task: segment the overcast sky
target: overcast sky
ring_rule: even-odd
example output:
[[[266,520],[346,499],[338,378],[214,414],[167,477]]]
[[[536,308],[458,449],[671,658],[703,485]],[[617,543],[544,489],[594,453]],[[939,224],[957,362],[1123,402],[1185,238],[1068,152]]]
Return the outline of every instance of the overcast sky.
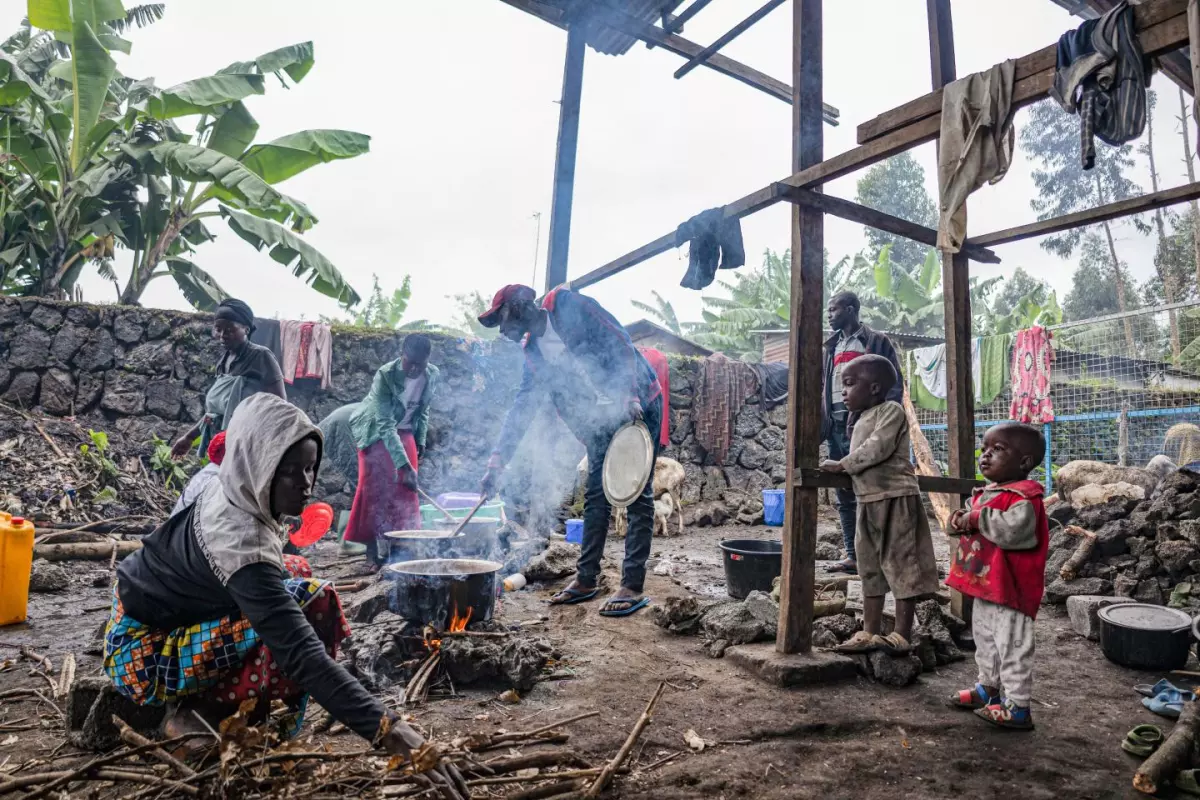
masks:
[[[370,155],[318,167],[284,184],[284,190],[306,202],[322,220],[307,236],[365,296],[375,272],[389,290],[411,273],[414,293],[409,317],[448,322],[455,310],[450,295],[477,289],[488,296],[503,283],[532,281],[537,211],[543,215],[536,265],[539,289],[544,273],[565,33],[496,0],[353,0],[336,8],[311,0],[168,0],[165,20],[132,34],[133,55],[118,58],[121,71],[168,86],[290,43],[313,39],[317,64],[305,81],[288,92],[269,82],[267,94],[247,101],[261,125],[260,142],[305,128],[346,128],[372,136]],[[705,208],[730,202],[790,173],[790,107],[772,97],[702,67],[675,81],[678,56],[639,44],[622,57],[587,51],[569,273],[578,276],[663,234]],[[825,101],[841,109],[841,127],[826,127],[826,158],[853,147],[856,125],[930,90],[925,0],[833,0],[825,3]],[[1079,22],[1047,0],[1008,0],[1002,12],[978,0],[955,0],[953,6],[959,75],[1044,47]],[[236,237],[219,219],[208,221],[221,238],[200,248],[194,259],[261,316],[311,319],[337,307]],[[700,293],[678,287],[687,262],[683,250],[662,255],[588,290],[626,323],[642,316],[627,303],[658,289],[686,320],[699,318]],[[979,233],[1032,221],[1030,169],[1018,145],[1017,163],[1002,184],[979,191],[970,201],[970,230]],[[785,4],[725,49],[726,54],[790,83],[791,4]],[[1177,125],[1178,99],[1174,85],[1161,75],[1154,78],[1160,97],[1156,126],[1162,189],[1186,182]],[[1007,274],[1020,265],[1066,293],[1074,265],[1043,252],[1034,241],[1002,246],[1000,267],[975,267],[981,275]],[[789,212],[783,204],[742,221],[749,261],[757,265],[765,248],[781,250],[789,245]],[[717,0],[687,26],[686,37],[707,44],[760,5],[760,0]],[[1151,240],[1122,225],[1117,246],[1139,280],[1153,272]],[[864,247],[862,227],[828,218],[825,243],[833,260]],[[143,299],[147,305],[182,308],[187,304],[168,278],[153,283]],[[93,276],[83,282],[87,300],[113,300],[113,288]],[[932,143],[913,152],[927,168],[930,195],[937,196]],[[825,186],[828,193],[853,199],[857,174]],[[13,26],[22,15],[19,0],[3,0]],[[1135,177],[1149,190],[1148,170],[1143,166]]]

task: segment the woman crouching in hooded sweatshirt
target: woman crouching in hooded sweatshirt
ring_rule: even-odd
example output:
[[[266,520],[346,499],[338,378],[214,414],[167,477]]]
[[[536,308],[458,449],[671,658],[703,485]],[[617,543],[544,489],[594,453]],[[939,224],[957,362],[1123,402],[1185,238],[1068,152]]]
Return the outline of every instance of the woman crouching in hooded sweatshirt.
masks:
[[[121,563],[105,645],[105,669],[119,692],[141,705],[170,705],[165,729],[168,737],[204,729],[196,714],[214,728],[247,700],[257,699],[256,718],[265,721],[273,700],[282,700],[289,708],[286,733],[298,733],[309,695],[349,729],[393,754],[407,755],[424,741],[417,732],[397,719],[334,659],[339,642],[350,633],[331,583],[314,579],[305,560],[283,555],[285,533],[279,522],[281,515],[298,516],[310,497],[322,452],[322,435],[302,411],[274,395],[258,393],[242,402],[228,426],[225,457],[218,475],[194,501],[144,539],[144,547]]]

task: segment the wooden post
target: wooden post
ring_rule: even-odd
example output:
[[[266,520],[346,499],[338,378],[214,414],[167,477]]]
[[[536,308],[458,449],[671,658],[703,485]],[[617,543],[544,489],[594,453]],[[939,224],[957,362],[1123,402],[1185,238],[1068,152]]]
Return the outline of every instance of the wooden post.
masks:
[[[969,288],[969,260],[962,252],[955,254],[942,253],[942,281],[943,285],[948,385],[947,410],[948,435],[947,440],[950,477],[972,478],[976,475],[974,415],[974,392],[971,368],[971,312]],[[950,0],[927,0],[927,8],[932,84],[935,91],[956,80],[956,65]],[[952,590],[952,613],[969,622],[971,611],[971,598]]]
[[[1199,91],[1194,91],[1193,102],[1193,118],[1200,127],[1200,0],[1188,0],[1187,13],[1192,81],[1193,86]],[[1200,136],[1198,136],[1198,147],[1200,147]]]
[[[824,218],[821,210],[793,204],[790,325],[789,424],[787,435],[787,498],[784,527],[780,620],[776,647],[780,653],[807,653],[811,650],[818,499],[816,487],[800,486],[799,470],[818,466],[822,410]],[[793,0],[794,52],[792,170],[804,170],[823,161],[823,43],[822,0]]]
[[[554,174],[554,186],[550,224],[546,281],[546,292],[566,281],[580,112],[580,106],[586,46],[586,30],[583,22],[569,26],[563,78],[558,138]]]

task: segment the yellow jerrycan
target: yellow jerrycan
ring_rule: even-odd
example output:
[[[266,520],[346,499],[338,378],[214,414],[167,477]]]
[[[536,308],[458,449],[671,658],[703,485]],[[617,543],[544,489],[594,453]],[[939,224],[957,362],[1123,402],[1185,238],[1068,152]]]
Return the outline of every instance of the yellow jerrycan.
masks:
[[[19,517],[13,517],[0,511],[0,626],[24,622],[27,617],[28,594],[34,545],[34,527],[32,523]]]

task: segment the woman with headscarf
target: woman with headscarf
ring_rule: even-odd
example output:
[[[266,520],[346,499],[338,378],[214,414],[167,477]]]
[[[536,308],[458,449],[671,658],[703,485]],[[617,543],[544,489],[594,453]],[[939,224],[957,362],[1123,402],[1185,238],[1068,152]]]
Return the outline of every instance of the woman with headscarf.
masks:
[[[319,430],[301,410],[270,394],[259,393],[243,401],[228,430],[225,457],[219,471],[197,500],[144,539],[143,548],[121,563],[105,638],[104,667],[119,693],[142,705],[170,705],[165,733],[170,737],[203,728],[198,716],[214,728],[249,699],[257,700],[255,723],[267,720],[273,700],[284,700],[291,712],[283,721],[289,733],[298,731],[309,695],[352,731],[393,753],[405,754],[422,743],[420,735],[401,722],[335,660],[338,644],[349,632],[338,597],[329,581],[315,580],[305,560],[283,555],[283,515],[299,516],[313,490],[323,444]]]
[[[197,454],[204,454],[213,436],[227,427],[235,409],[249,396],[261,392],[272,394],[286,400],[286,392],[282,371],[273,353],[267,348],[249,341],[249,336],[255,329],[253,312],[244,301],[228,298],[217,307],[212,334],[221,341],[225,351],[217,365],[216,377],[205,398],[205,412],[201,419],[175,443],[171,453],[174,458],[181,458],[188,452],[196,438],[201,437]]]

